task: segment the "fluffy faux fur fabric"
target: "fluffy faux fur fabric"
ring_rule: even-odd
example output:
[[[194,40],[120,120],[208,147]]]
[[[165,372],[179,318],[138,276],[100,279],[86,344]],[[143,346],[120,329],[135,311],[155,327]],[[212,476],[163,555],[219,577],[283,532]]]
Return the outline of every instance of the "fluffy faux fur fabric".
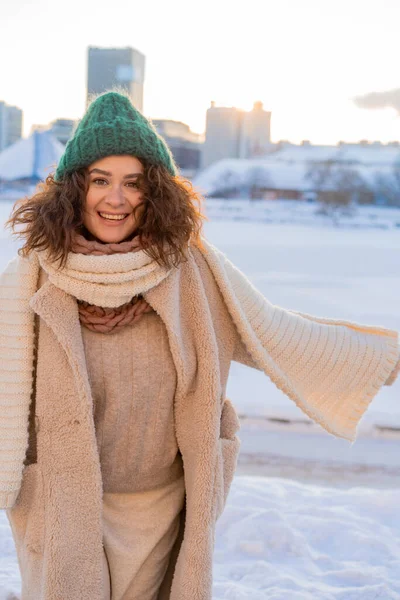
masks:
[[[190,247],[188,260],[151,286],[143,276],[143,288],[135,287],[164,321],[177,374],[177,386],[174,406],[177,441],[183,457],[186,497],[179,535],[159,600],[211,600],[212,558],[216,521],[223,510],[234,473],[240,443],[236,434],[239,424],[235,411],[225,394],[231,360],[238,360],[262,371],[307,414],[332,434],[354,441],[358,422],[373,398],[392,372],[399,357],[398,331],[300,314],[271,304],[220,251],[203,239],[203,248]],[[33,257],[29,261],[18,259],[10,263],[1,280],[0,319],[7,327],[7,335],[1,337],[2,351],[9,361],[0,373],[2,385],[0,400],[0,506],[6,508],[15,536],[23,576],[33,591],[25,594],[24,600],[49,600],[54,598],[91,600],[101,598],[102,556],[101,513],[102,484],[93,423],[91,393],[86,368],[76,299],[58,283],[65,282],[63,274],[49,272],[48,280],[38,288],[39,261]],[[28,441],[28,412],[32,386],[33,314],[40,316],[39,350],[42,354],[36,380],[38,464],[22,468]],[[98,276],[101,270],[95,261],[89,268]],[[17,309],[5,296],[20,298]],[[17,365],[25,368],[22,381]],[[28,485],[35,491],[28,499]],[[85,258],[104,260],[114,256]],[[114,286],[114,299],[119,294]]]

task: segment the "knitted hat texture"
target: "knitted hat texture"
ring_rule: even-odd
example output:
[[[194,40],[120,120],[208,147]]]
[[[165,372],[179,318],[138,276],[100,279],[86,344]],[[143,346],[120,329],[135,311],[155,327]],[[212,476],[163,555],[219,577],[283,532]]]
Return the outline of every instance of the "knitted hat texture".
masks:
[[[152,122],[142,115],[133,105],[128,97],[116,92],[110,91],[98,96],[89,106],[78,126],[73,136],[68,142],[58,164],[54,177],[55,181],[60,181],[64,175],[82,167],[88,166],[97,160],[106,156],[128,154],[140,158],[146,159],[150,164],[163,165],[172,175],[176,175],[178,171],[171,152],[165,141],[157,132]]]

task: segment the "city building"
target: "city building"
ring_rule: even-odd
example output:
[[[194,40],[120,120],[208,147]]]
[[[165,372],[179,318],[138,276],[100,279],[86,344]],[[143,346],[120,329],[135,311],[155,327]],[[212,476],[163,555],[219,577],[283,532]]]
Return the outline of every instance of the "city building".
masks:
[[[239,158],[251,158],[263,155],[267,152],[271,144],[271,112],[263,110],[263,103],[259,101],[254,103],[253,109],[245,113],[243,117],[241,134],[240,139]]]
[[[268,150],[271,142],[270,135],[271,112],[265,111],[261,102],[256,102],[252,110],[247,112],[233,107],[215,107],[215,102],[211,102],[211,107],[207,110],[205,142],[203,148],[201,166],[205,168],[219,160],[233,158],[250,158],[265,154]]]
[[[91,95],[102,93],[114,87],[119,87],[128,92],[135,107],[143,113],[143,92],[145,72],[145,56],[135,49],[130,47],[114,48],[88,47],[88,54],[87,87],[87,99],[86,106],[90,101]]]
[[[71,119],[59,118],[51,122],[48,131],[61,143],[65,145],[72,136],[79,121]]]
[[[181,171],[188,175],[198,170],[200,166],[201,151],[203,140],[201,135],[191,131],[188,125],[178,121],[156,119],[152,121],[157,131],[166,141],[171,150],[175,160]]]
[[[17,107],[7,105],[4,101],[0,101],[0,152],[17,141],[22,137],[22,120],[23,114],[21,109]]]
[[[215,106],[215,102],[211,102],[211,107],[207,110],[205,140],[203,147],[201,162],[201,166],[203,169],[216,162],[225,158],[236,158],[239,156],[240,144],[240,135],[244,112],[234,107],[219,107]]]

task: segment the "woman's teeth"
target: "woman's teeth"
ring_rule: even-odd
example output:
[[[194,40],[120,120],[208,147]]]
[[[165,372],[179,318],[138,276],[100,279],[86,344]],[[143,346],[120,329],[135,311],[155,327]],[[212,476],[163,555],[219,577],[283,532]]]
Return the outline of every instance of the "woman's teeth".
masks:
[[[112,220],[122,220],[124,219],[129,215],[125,214],[118,214],[112,215],[114,214],[108,214],[99,212],[99,214],[102,218]]]

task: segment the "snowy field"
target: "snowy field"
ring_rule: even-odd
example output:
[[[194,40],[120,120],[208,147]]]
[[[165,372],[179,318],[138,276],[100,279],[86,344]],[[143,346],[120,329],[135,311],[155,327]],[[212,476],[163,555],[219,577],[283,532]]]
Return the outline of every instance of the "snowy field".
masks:
[[[218,524],[216,542],[214,600],[389,600],[400,599],[400,464],[400,382],[381,390],[360,425],[358,439],[353,446],[328,434],[314,424],[260,372],[233,362],[227,392],[241,416],[242,427],[239,435],[242,441],[238,470],[226,508]],[[275,203],[223,202],[215,200],[207,203],[206,236],[236,264],[269,300],[284,307],[320,316],[349,319],[360,323],[400,329],[400,210],[380,208],[364,209],[352,218],[344,217],[334,226],[328,219],[314,215],[314,205],[298,203]],[[11,535],[5,513],[0,511],[0,600],[18,599],[19,574]],[[2,230],[0,237],[0,270],[15,253],[19,243]],[[0,202],[0,221],[4,222],[10,211],[11,203]]]
[[[214,561],[215,574],[213,600],[396,600],[400,597],[400,524],[399,511],[400,491],[382,490],[378,493],[374,489],[356,488],[342,490],[312,486],[284,479],[247,477],[236,477],[231,489],[226,508],[218,523]]]

